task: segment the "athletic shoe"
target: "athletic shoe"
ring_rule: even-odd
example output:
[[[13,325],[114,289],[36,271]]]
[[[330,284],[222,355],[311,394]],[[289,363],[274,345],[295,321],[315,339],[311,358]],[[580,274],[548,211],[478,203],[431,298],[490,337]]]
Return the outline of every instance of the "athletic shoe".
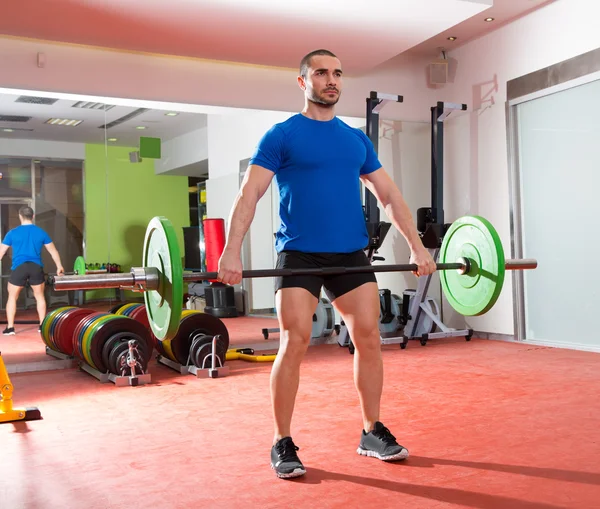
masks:
[[[408,450],[402,446],[398,444],[395,438],[391,433],[389,429],[385,427],[382,423],[377,421],[373,430],[366,434],[363,428],[360,444],[357,450],[358,454],[363,456],[374,457],[383,461],[396,461],[406,459],[409,455]]]
[[[304,475],[306,471],[296,452],[300,449],[294,444],[291,437],[284,437],[275,444],[271,450],[271,466],[275,471],[277,476],[280,478],[286,479],[298,477]]]
[[[14,335],[16,334],[14,328],[15,327],[8,328],[8,327],[3,331],[3,335]]]

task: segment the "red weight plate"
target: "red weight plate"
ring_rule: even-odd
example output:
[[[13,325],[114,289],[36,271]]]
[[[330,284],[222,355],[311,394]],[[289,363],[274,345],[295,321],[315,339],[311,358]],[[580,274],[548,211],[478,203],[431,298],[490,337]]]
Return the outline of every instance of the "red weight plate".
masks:
[[[67,313],[56,327],[54,333],[54,340],[56,345],[62,353],[70,356],[74,356],[77,347],[74,342],[75,334],[75,330],[84,317],[91,315],[94,311],[92,309],[76,308],[71,310]]]

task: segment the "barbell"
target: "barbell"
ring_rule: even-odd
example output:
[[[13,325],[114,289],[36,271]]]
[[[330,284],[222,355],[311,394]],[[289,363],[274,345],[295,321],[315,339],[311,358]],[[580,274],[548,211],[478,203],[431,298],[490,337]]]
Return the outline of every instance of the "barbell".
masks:
[[[216,280],[218,272],[183,272],[176,231],[170,221],[166,217],[158,216],[151,219],[145,233],[142,258],[143,267],[132,267],[129,273],[82,274],[54,276],[51,282],[57,291],[117,288],[143,292],[149,323],[158,340],[171,340],[176,334],[180,323],[183,304],[183,283]],[[482,315],[492,308],[501,293],[506,270],[524,270],[537,268],[537,261],[533,259],[505,259],[500,237],[490,222],[479,216],[464,216],[452,223],[445,235],[439,253],[440,262],[436,264],[444,294],[452,307],[464,316]],[[397,265],[370,265],[358,267],[342,267],[295,269],[271,269],[243,270],[242,279],[288,276],[309,275],[329,276],[354,273],[416,271],[417,264],[401,264]]]

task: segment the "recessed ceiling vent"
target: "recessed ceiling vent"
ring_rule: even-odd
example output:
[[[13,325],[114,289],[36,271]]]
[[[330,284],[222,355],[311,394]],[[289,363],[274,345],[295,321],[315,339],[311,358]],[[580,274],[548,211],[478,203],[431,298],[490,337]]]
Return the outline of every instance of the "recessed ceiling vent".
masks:
[[[28,122],[32,117],[27,116],[5,115],[0,115],[0,122]]]
[[[41,105],[53,105],[59,100],[57,99],[41,97],[25,96],[20,96],[15,102],[19,103],[23,103]]]

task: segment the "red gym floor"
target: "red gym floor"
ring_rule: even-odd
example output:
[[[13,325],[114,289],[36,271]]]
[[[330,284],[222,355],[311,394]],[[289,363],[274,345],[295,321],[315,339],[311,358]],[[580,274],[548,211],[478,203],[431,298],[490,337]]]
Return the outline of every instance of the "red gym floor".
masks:
[[[44,420],[0,426],[0,509],[114,509],[245,508],[332,508],[336,507],[529,509],[600,508],[600,407],[597,402],[600,358],[597,354],[475,339],[431,341],[425,348],[412,341],[405,351],[393,346],[383,347],[386,376],[382,419],[412,454],[404,463],[388,464],[356,455],[361,423],[352,377],[352,355],[336,345],[312,346],[306,356],[294,422],[294,437],[308,471],[305,477],[291,481],[277,480],[268,464],[272,433],[269,399],[269,363],[229,362],[230,376],[218,379],[199,379],[151,362],[152,384],[133,388],[102,384],[88,374],[74,369],[12,374],[16,406],[39,406]],[[261,327],[276,326],[272,321],[244,318],[226,320],[234,344],[262,341]],[[0,337],[0,347],[10,367],[17,342],[30,348],[39,340],[33,326],[21,326],[17,337]]]

